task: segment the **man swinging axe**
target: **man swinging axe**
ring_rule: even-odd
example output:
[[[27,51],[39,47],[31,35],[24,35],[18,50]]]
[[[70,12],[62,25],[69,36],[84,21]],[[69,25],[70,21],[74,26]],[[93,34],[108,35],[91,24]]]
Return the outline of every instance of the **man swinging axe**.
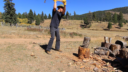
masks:
[[[56,37],[56,43],[55,50],[59,52],[63,52],[60,50],[60,41],[59,28],[58,27],[62,17],[64,16],[66,9],[66,0],[61,0],[61,2],[62,2],[64,3],[58,6],[57,5],[57,0],[54,0],[54,5],[52,13],[52,18],[50,26],[50,29],[51,37],[49,41],[48,45],[46,49],[46,52],[47,54],[51,54],[50,50],[51,50],[54,39],[55,35]],[[55,9],[58,8],[58,10]],[[64,5],[63,6],[63,4],[64,4]],[[60,1],[60,0],[59,0],[59,1]]]

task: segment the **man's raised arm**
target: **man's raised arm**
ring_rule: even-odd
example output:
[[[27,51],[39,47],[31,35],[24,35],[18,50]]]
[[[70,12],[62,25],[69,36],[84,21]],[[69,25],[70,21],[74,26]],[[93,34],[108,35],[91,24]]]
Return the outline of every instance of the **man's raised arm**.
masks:
[[[66,0],[64,0],[63,3],[64,5],[64,9],[63,14],[65,14],[66,8]]]
[[[58,1],[54,0],[54,5],[53,10],[56,11],[57,5],[56,1],[57,2]]]

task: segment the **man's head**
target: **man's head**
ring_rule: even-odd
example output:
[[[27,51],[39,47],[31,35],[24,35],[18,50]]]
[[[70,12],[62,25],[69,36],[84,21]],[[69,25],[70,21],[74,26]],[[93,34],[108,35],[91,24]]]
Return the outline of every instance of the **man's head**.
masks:
[[[62,4],[57,7],[60,12],[63,12],[64,10],[64,5]]]

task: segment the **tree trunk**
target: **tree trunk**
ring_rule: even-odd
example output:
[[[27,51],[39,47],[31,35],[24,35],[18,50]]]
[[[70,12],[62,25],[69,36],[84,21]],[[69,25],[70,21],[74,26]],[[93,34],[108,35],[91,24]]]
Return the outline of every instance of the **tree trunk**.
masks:
[[[12,24],[10,22],[10,27],[12,27]]]

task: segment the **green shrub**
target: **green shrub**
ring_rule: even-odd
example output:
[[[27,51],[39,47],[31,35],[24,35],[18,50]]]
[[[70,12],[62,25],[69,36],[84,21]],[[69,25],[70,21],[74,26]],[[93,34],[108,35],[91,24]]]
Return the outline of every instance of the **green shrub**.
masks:
[[[110,21],[108,24],[108,27],[106,28],[111,29],[112,27],[112,23]]]

